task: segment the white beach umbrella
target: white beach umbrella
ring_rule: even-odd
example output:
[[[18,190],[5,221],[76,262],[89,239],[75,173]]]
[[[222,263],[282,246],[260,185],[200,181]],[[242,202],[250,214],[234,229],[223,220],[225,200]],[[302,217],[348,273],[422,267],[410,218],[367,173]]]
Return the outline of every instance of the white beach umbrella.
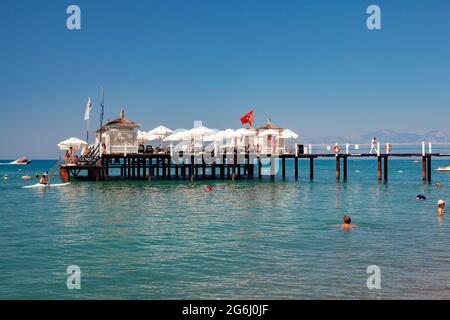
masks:
[[[208,142],[213,142],[219,140],[217,139],[215,134],[210,134],[212,135],[208,135],[203,138],[203,141]]]
[[[272,129],[266,129],[268,130],[264,130],[258,133],[260,134],[257,135],[262,136],[270,136],[268,135],[275,136],[279,136],[280,134],[280,132]]]
[[[165,137],[174,132],[170,129],[164,126],[159,126],[149,131],[149,135],[154,136],[161,136]]]
[[[139,141],[149,141],[149,137],[148,132],[144,131],[138,131],[137,133],[137,137]]]
[[[189,130],[183,129],[177,129],[170,135],[164,138],[164,141],[177,141],[186,140],[190,140],[191,136],[190,135]]]
[[[235,130],[235,137],[243,137],[252,136],[256,135],[256,131],[255,130],[251,130],[246,128],[242,128]]]
[[[161,146],[163,141],[168,135],[169,135],[174,132],[172,130],[164,126],[159,126],[153,129],[148,132],[148,137],[147,141],[161,140]]]
[[[162,140],[166,137],[163,135],[156,135],[148,133],[147,134],[147,141]]]
[[[65,140],[61,142],[57,145],[60,149],[61,150],[67,150],[71,147],[76,150],[79,149],[81,149],[88,146],[88,143],[82,140],[75,137],[71,137],[71,138]]]
[[[282,132],[280,137],[286,139],[296,139],[300,136],[299,135],[289,129],[284,129],[286,130],[282,130],[284,131]]]
[[[231,129],[225,129],[227,130],[222,130],[218,131],[215,135],[216,140],[230,139],[235,137],[236,135],[235,130]]]
[[[215,133],[214,130],[208,128],[204,126],[200,126],[194,128],[189,131],[191,135],[191,136],[195,137],[196,136],[203,136],[210,135]]]

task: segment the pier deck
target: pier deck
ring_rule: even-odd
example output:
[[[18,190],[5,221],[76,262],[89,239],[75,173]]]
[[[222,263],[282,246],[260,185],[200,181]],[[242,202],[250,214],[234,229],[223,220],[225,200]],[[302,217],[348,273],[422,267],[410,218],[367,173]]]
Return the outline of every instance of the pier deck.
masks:
[[[99,181],[119,179],[130,180],[145,180],[160,179],[164,180],[209,179],[261,179],[265,175],[274,180],[280,169],[282,179],[286,178],[286,159],[294,160],[294,176],[297,180],[299,176],[299,161],[309,158],[309,179],[314,180],[314,160],[321,158],[334,158],[336,162],[336,180],[348,180],[347,158],[374,158],[378,164],[377,177],[378,181],[387,181],[389,177],[388,172],[388,163],[390,158],[417,158],[422,161],[422,180],[432,182],[432,169],[431,162],[433,157],[450,157],[450,153],[391,153],[387,154],[353,153],[343,153],[335,154],[329,153],[307,154],[288,154],[274,155],[236,154],[224,154],[207,158],[203,155],[199,154],[180,157],[173,157],[169,154],[113,154],[103,155],[94,163],[78,165],[61,165],[60,169],[61,175],[66,181],[75,178]],[[275,161],[279,161],[281,168],[275,165]]]

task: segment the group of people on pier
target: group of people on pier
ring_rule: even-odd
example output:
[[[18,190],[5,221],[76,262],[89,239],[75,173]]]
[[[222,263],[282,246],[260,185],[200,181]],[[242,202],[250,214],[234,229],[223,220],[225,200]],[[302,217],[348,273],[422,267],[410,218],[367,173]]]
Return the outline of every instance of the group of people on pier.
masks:
[[[66,164],[70,164],[77,165],[81,159],[81,157],[75,153],[75,151],[72,147],[68,147],[70,148],[65,152],[64,157],[64,161]],[[89,152],[89,148],[88,147],[84,147],[81,151],[81,156],[84,157],[88,156]]]

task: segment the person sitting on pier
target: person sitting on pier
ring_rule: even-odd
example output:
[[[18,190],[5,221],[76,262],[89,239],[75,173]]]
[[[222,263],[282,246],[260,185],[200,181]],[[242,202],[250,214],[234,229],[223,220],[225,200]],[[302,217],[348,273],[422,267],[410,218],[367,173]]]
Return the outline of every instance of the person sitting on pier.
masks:
[[[72,147],[71,147],[65,152],[64,157],[64,159],[67,165],[68,164],[72,164],[73,160],[72,162],[72,153],[71,151]]]
[[[47,185],[48,183],[48,171],[46,171],[42,176],[39,182],[40,184]]]
[[[346,215],[344,215],[343,220],[343,224],[341,224],[341,227],[346,230],[348,230],[356,227],[356,225],[355,224],[351,224],[351,220],[352,221],[350,216]]]
[[[445,208],[446,202],[442,199],[438,201],[438,214],[439,216],[443,216],[445,213]]]
[[[89,149],[86,145],[84,148],[83,146],[82,153],[82,157],[86,158],[89,154]]]
[[[78,155],[75,155],[73,163],[76,165],[78,164],[81,159],[80,158]]]
[[[107,148],[105,143],[104,142],[101,144],[102,154],[107,154]]]

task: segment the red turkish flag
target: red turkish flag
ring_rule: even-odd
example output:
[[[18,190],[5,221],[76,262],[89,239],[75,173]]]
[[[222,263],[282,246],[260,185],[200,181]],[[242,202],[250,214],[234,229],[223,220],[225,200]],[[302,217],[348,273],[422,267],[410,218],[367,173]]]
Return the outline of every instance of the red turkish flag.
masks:
[[[251,111],[249,112],[240,118],[241,123],[244,124],[249,124],[251,126],[253,124],[254,120],[254,111]]]

